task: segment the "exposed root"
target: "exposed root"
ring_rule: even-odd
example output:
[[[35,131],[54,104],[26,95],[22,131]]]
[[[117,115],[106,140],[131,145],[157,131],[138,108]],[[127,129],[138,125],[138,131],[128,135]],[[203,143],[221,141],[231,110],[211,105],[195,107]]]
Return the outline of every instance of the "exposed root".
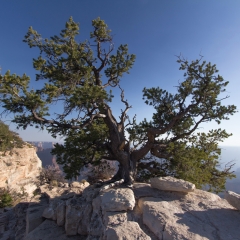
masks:
[[[106,182],[105,183],[104,181],[104,186],[101,187],[100,192],[101,192],[108,189],[113,188],[113,187],[121,185],[124,181],[124,179],[121,179],[121,180],[113,182],[109,183],[111,184],[106,184]],[[107,182],[112,181],[110,180],[108,181]]]

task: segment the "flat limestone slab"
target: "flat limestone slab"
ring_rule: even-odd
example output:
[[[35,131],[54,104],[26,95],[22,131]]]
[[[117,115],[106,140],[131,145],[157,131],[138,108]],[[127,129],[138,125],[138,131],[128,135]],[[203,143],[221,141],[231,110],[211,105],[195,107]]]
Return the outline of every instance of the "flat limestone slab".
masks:
[[[195,184],[191,183],[187,181],[181,180],[183,179],[177,179],[169,176],[167,177],[159,177],[152,178],[150,179],[151,185],[152,188],[156,188],[160,190],[169,191],[188,192],[193,192],[195,188]]]
[[[225,200],[215,194],[196,189],[195,191],[181,196],[182,195],[162,191],[162,195],[161,198],[150,197],[142,198],[138,201],[138,205],[141,210],[143,218],[143,222],[159,239],[170,240],[217,240],[215,239],[224,240],[240,240],[240,231],[239,227],[240,221],[240,212],[235,209]]]

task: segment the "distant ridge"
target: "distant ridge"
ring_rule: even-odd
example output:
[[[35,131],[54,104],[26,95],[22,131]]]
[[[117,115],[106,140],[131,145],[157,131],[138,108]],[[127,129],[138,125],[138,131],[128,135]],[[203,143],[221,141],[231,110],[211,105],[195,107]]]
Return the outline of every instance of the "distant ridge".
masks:
[[[35,141],[28,141],[28,143],[29,143],[36,147],[36,152],[38,156],[42,162],[42,167],[47,167],[45,166],[52,165],[56,167],[57,168],[61,168],[62,167],[57,164],[55,156],[51,154],[51,151],[54,146],[57,142],[53,142]]]
[[[29,141],[27,142],[35,146],[35,148],[36,146],[38,150],[36,151],[40,151],[46,149],[52,149],[57,142],[53,142],[37,141]]]

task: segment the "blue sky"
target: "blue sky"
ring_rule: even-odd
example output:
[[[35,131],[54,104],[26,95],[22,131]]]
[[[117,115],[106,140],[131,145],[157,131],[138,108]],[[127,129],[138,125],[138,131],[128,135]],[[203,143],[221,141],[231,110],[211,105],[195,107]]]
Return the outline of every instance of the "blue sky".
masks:
[[[142,88],[147,87],[154,87],[158,86],[170,92],[174,92],[178,81],[183,80],[183,72],[179,71],[176,56],[181,54],[190,60],[198,58],[199,54],[203,55],[205,60],[216,64],[220,74],[230,82],[227,88],[227,94],[231,97],[224,101],[228,104],[234,104],[240,109],[239,83],[240,79],[240,16],[239,12],[240,6],[240,1],[212,0],[114,0],[73,0],[69,1],[55,0],[48,1],[44,0],[38,1],[8,1],[1,2],[0,41],[0,63],[2,75],[9,69],[12,73],[21,74],[26,73],[34,81],[35,73],[32,67],[32,58],[38,57],[38,49],[30,49],[27,44],[22,41],[30,25],[45,38],[58,34],[64,27],[67,20],[72,16],[75,21],[80,23],[80,32],[79,41],[88,39],[91,29],[91,21],[98,17],[104,20],[112,31],[115,48],[120,44],[128,44],[129,52],[136,55],[136,62],[129,74],[123,77],[121,84],[125,91],[125,95],[128,101],[133,107],[129,112],[130,117],[137,113],[137,120],[141,120],[145,117],[150,120],[154,109],[144,104],[142,97]],[[222,122],[221,126],[234,135],[226,140],[222,145],[235,146],[240,146],[240,113],[236,113],[229,121]],[[21,137],[25,140],[51,141],[52,137],[45,132],[40,132],[31,127],[24,131],[19,131]],[[113,112],[118,116],[123,105],[119,103],[119,96],[116,95],[112,104]],[[208,123],[202,127],[200,131],[206,131],[213,128],[219,128],[217,124]],[[15,130],[15,126],[11,123],[11,129]],[[6,118],[11,120],[11,115]],[[37,87],[33,82],[32,86]]]

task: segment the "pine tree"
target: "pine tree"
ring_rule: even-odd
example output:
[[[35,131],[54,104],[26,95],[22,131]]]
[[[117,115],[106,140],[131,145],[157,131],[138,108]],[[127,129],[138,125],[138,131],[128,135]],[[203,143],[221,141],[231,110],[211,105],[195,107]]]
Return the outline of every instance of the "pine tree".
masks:
[[[88,163],[98,164],[102,158],[119,161],[119,170],[111,181],[115,181],[123,178],[125,184],[131,185],[137,176],[137,168],[143,169],[142,159],[149,155],[151,163],[147,165],[150,175],[159,176],[171,175],[191,181],[199,187],[208,184],[212,190],[218,191],[223,189],[226,178],[234,176],[229,168],[222,170],[218,169],[220,150],[217,144],[232,135],[221,129],[213,130],[207,133],[201,133],[197,131],[201,123],[216,121],[219,125],[222,120],[228,120],[236,111],[236,106],[232,105],[226,106],[222,105],[222,101],[229,96],[221,98],[228,83],[218,73],[216,65],[202,61],[202,57],[191,62],[179,56],[177,60],[184,75],[184,80],[177,86],[177,93],[172,94],[158,87],[154,88],[143,88],[143,96],[146,104],[152,106],[155,110],[151,121],[144,120],[138,124],[135,117],[131,120],[126,113],[131,107],[126,99],[120,84],[124,74],[129,72],[135,62],[135,55],[129,54],[127,45],[120,45],[115,52],[111,31],[103,20],[99,18],[92,21],[93,30],[90,34],[90,39],[79,43],[76,39],[79,33],[79,26],[71,17],[59,36],[54,36],[49,39],[40,37],[42,36],[30,26],[24,40],[31,48],[36,46],[40,51],[40,56],[33,60],[33,66],[40,73],[36,74],[36,81],[44,80],[44,86],[36,90],[29,90],[30,79],[25,73],[22,77],[8,72],[4,75],[0,75],[0,91],[3,107],[7,111],[15,114],[14,122],[21,128],[25,129],[28,125],[47,129],[52,136],[65,136],[65,144],[57,145],[53,153],[57,155],[57,162],[63,165],[68,178],[78,176],[81,167]],[[113,97],[112,92],[106,89],[119,88],[121,92],[121,101],[125,107],[122,111],[119,121],[115,118],[109,104]],[[64,108],[55,115],[51,114],[50,106],[57,104]],[[158,165],[153,158],[165,161]],[[157,167],[151,169],[152,164]],[[129,138],[125,137],[128,131]]]

